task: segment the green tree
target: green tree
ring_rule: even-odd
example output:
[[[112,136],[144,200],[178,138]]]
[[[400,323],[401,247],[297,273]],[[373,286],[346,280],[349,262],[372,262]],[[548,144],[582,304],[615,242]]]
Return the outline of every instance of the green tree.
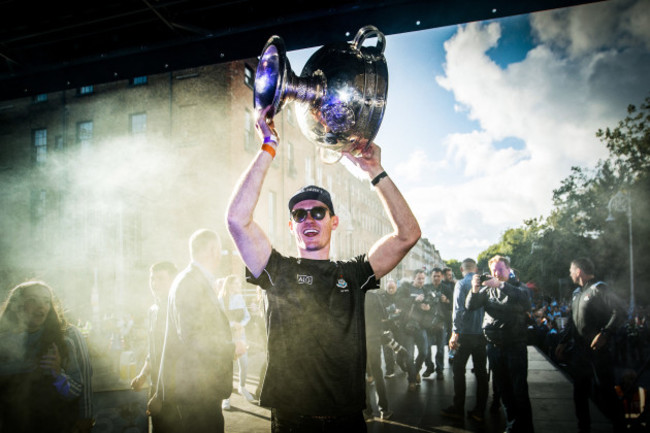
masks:
[[[545,296],[568,297],[571,284],[567,281],[569,264],[572,259],[581,256],[591,257],[596,264],[601,278],[608,279],[623,298],[627,298],[629,285],[628,223],[624,214],[610,214],[608,207],[611,198],[619,191],[626,191],[631,199],[634,240],[635,283],[638,303],[647,303],[649,299],[647,283],[650,273],[647,267],[638,265],[650,260],[650,246],[646,241],[650,235],[650,227],[643,218],[650,210],[650,96],[639,107],[629,105],[625,119],[612,129],[598,130],[596,134],[609,150],[608,158],[598,162],[594,168],[573,167],[569,175],[553,193],[554,208],[548,217],[524,221],[524,226],[506,230],[498,243],[489,247],[479,255],[479,267],[485,268],[490,257],[498,253],[510,256],[514,268],[518,270],[522,281],[534,281]],[[608,220],[611,215],[616,219],[612,222]]]
[[[449,259],[451,260],[446,260],[444,261],[447,267],[451,268],[453,274],[456,279],[458,279],[462,278],[462,273],[460,268],[461,266],[461,262],[455,259]]]

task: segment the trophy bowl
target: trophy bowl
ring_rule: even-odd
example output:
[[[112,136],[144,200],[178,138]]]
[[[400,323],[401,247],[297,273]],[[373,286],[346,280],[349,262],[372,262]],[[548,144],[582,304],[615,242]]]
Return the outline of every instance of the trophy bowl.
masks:
[[[291,69],[283,40],[278,36],[272,36],[265,45],[257,67],[254,90],[254,104],[257,111],[272,106],[272,115],[277,115],[288,101],[296,102],[296,117],[303,135],[319,147],[319,155],[324,162],[333,163],[339,161],[344,151],[358,156],[375,137],[380,127],[385,109],[388,84],[387,64],[383,54],[385,47],[385,37],[375,26],[366,26],[360,29],[351,43],[343,42],[328,44],[317,50],[306,62],[300,77],[296,76]],[[377,42],[375,46],[363,46],[364,40],[376,36]]]

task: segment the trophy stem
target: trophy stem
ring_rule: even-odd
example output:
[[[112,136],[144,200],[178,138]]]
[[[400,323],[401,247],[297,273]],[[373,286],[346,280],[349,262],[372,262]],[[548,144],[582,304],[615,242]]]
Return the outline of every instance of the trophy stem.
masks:
[[[304,77],[298,77],[292,72],[288,70],[287,84],[282,98],[285,102],[292,101],[300,103],[308,103],[313,106],[318,106],[321,102],[325,94],[326,89],[325,78],[320,71],[316,71],[312,76]]]

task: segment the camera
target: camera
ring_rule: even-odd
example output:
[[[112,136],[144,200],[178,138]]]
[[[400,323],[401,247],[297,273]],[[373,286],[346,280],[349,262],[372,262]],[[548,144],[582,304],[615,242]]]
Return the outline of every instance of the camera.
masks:
[[[441,302],[441,297],[438,292],[434,292],[429,291],[425,293],[425,296],[423,302],[424,303],[431,305],[433,305]]]
[[[384,331],[382,337],[382,343],[386,345],[394,351],[395,355],[395,360],[397,364],[404,372],[408,372],[408,362],[409,356],[407,350],[395,340],[391,331]]]
[[[485,274],[481,274],[479,278],[480,278],[480,283],[483,284],[484,282],[493,278],[492,275],[491,275],[487,273],[483,273]]]

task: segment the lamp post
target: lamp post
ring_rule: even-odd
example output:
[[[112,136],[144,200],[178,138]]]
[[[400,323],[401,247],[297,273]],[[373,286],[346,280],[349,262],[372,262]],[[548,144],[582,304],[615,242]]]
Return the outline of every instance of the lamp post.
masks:
[[[630,278],[630,300],[629,313],[631,316],[634,312],[635,305],[634,282],[634,271],[633,248],[632,216],[631,200],[629,192],[619,191],[609,200],[608,207],[608,217],[605,221],[610,222],[615,220],[615,219],[611,212],[623,212],[627,215],[629,232],[629,256]]]

